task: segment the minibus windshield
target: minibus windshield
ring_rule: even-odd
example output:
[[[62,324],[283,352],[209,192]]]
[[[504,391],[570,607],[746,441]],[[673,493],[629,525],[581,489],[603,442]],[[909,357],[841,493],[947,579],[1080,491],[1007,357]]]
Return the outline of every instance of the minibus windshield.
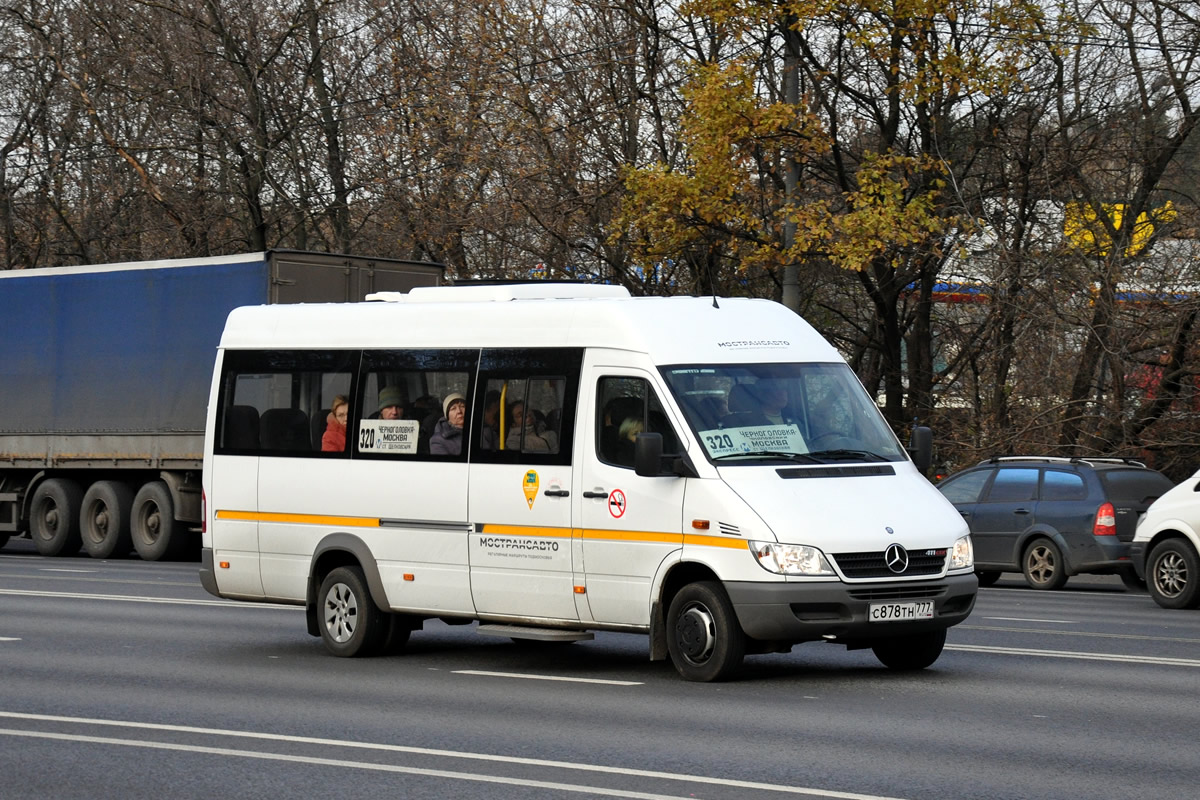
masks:
[[[908,456],[850,368],[842,363],[766,363],[762,364],[684,365],[665,367],[663,373],[677,401],[710,459],[723,465],[756,463],[765,460],[785,460],[802,463],[902,461]]]

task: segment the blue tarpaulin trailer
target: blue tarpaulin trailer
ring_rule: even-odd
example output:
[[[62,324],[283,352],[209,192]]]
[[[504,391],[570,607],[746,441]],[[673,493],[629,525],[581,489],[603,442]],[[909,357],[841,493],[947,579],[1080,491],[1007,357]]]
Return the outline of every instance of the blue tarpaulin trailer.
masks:
[[[200,473],[206,403],[216,349],[228,312],[239,306],[279,303],[359,301],[373,291],[401,291],[442,282],[442,268],[438,264],[283,250],[229,256],[0,272],[0,547],[13,535],[29,535],[43,555],[72,554],[82,547],[93,556],[109,557],[133,547],[146,560],[182,555],[199,542],[190,530],[201,520]]]

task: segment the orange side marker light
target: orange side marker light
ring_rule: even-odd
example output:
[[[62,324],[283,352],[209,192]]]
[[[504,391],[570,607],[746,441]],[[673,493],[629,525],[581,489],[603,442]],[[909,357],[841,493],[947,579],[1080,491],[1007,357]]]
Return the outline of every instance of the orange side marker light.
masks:
[[[697,530],[710,530],[710,521],[702,519],[694,519],[692,522],[692,527]]]

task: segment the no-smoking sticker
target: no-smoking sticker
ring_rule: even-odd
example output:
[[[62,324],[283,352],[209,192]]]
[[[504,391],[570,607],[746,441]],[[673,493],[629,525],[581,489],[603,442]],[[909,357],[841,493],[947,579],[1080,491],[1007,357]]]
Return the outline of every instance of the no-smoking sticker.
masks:
[[[626,509],[626,499],[622,490],[615,489],[610,492],[608,499],[608,509],[612,517],[617,518],[622,517]]]

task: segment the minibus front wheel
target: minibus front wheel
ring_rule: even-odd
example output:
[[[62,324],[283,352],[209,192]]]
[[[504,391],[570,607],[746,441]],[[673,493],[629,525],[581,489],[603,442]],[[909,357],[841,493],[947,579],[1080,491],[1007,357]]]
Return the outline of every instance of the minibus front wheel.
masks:
[[[745,637],[728,596],[720,584],[711,580],[686,584],[672,599],[667,616],[667,640],[669,654],[677,670],[685,680],[706,682],[723,680],[731,676],[741,665],[745,652]]]
[[[388,618],[376,606],[371,598],[362,570],[356,566],[344,566],[333,569],[323,580],[318,594],[319,610],[319,631],[326,647],[334,656],[349,657],[372,655],[380,649],[389,631]]]

